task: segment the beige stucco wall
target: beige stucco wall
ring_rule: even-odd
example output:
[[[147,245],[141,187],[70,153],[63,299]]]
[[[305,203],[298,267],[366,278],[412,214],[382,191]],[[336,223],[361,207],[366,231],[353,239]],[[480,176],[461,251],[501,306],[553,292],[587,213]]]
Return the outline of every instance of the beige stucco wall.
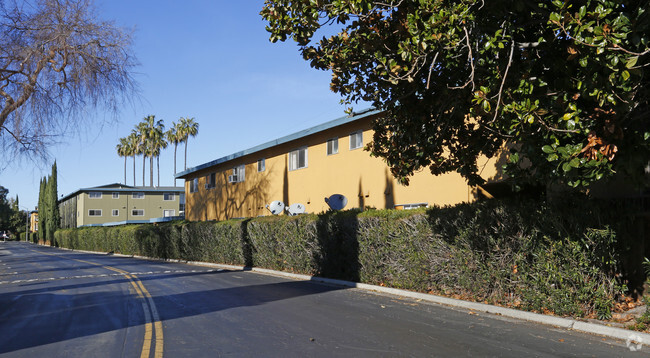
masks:
[[[186,197],[186,219],[191,220],[222,220],[239,217],[252,217],[271,214],[264,206],[274,200],[281,200],[286,204],[303,203],[307,212],[317,213],[329,210],[324,198],[334,194],[344,194],[348,199],[347,209],[357,207],[392,208],[397,205],[423,203],[430,205],[447,205],[474,200],[475,188],[471,188],[461,176],[455,173],[433,176],[427,171],[416,173],[410,180],[410,186],[402,186],[394,179],[382,159],[370,156],[363,148],[349,150],[349,134],[362,129],[364,145],[372,141],[371,118],[365,118],[249,155],[190,174],[186,179],[185,187]],[[306,146],[308,150],[308,164],[306,168],[288,171],[288,152]],[[228,183],[227,178],[232,172],[232,168],[242,164],[246,165],[245,182]],[[494,177],[496,172],[494,160],[482,159],[480,164],[483,168],[482,177],[487,178]],[[338,137],[339,154],[327,155],[327,139]],[[206,176],[213,172],[217,173],[216,188],[205,189]],[[195,176],[199,179],[198,192],[189,193],[189,183]],[[263,158],[266,162],[266,171],[257,173],[257,160]]]

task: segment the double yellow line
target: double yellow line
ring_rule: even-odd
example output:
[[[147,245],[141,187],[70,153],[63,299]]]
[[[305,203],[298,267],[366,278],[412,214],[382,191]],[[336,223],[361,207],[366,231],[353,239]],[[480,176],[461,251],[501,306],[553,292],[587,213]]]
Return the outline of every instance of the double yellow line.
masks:
[[[137,293],[138,298],[142,299],[142,304],[145,317],[145,334],[140,358],[149,358],[151,350],[152,344],[154,345],[154,358],[163,358],[163,348],[164,344],[162,324],[155,304],[150,294],[139,279],[135,276],[126,271],[113,267],[107,266],[84,260],[74,259],[59,255],[52,254],[34,250],[30,250],[39,253],[59,257],[104,268],[124,275],[129,281]],[[155,334],[155,340],[152,339]]]

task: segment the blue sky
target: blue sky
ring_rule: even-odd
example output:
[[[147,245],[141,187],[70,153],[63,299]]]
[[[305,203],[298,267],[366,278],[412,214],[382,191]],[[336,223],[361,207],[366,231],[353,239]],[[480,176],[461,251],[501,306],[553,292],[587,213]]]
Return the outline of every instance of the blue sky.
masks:
[[[120,137],[126,137],[137,122],[150,113],[163,120],[167,128],[181,117],[194,117],[200,126],[198,136],[189,140],[187,167],[192,167],[323,122],[343,116],[345,107],[339,103],[340,97],[329,90],[330,74],[310,68],[309,63],[303,60],[294,42],[270,44],[260,12],[264,0],[228,1],[200,0],[182,1],[160,0],[96,0],[99,18],[115,21],[117,25],[134,30],[134,49],[140,63],[136,76],[143,94],[134,105],[122,108],[117,121],[111,121],[111,115],[97,112],[86,122],[89,127],[77,130],[64,138],[61,144],[50,148],[51,160],[44,163],[34,163],[28,160],[17,161],[0,172],[0,184],[9,189],[11,197],[19,196],[21,207],[32,210],[37,203],[40,178],[50,173],[51,162],[56,158],[58,169],[58,196],[68,194],[80,188],[122,182],[124,160],[116,155],[115,147]],[[161,186],[173,185],[173,146],[162,152],[160,163]],[[142,160],[139,156],[136,165],[136,185],[142,185]],[[132,185],[132,159],[127,164],[127,184]],[[183,165],[183,146],[178,149],[179,172]],[[360,104],[355,109],[368,107]]]

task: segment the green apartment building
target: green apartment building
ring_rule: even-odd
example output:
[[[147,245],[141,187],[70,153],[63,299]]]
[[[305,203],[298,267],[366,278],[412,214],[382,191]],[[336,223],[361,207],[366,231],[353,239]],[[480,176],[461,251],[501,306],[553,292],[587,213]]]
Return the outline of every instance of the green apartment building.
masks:
[[[73,228],[85,226],[116,225],[135,223],[146,223],[167,218],[184,216],[185,198],[183,187],[137,187],[118,184],[111,184],[97,187],[83,188],[65,196],[59,200],[59,208],[61,216],[61,228]]]

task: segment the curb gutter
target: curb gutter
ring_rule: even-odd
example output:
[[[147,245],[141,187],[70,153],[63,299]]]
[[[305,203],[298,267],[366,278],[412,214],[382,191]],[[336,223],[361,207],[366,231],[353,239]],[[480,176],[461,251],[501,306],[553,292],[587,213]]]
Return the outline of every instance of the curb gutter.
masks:
[[[353,288],[415,299],[442,305],[498,315],[505,317],[553,326],[576,331],[608,337],[625,341],[631,339],[635,341],[641,340],[644,344],[650,344],[650,334],[646,333],[572,319],[546,315],[509,308],[439,296],[411,291],[348,281],[291,273],[260,268],[232,265],[170,259],[164,260],[134,255],[113,254],[117,257],[126,257],[158,261],[182,263],[198,266],[210,267],[231,270],[248,271],[262,274],[282,277],[296,280],[316,282],[330,285]],[[94,254],[103,254],[99,252],[61,248],[65,250]]]

